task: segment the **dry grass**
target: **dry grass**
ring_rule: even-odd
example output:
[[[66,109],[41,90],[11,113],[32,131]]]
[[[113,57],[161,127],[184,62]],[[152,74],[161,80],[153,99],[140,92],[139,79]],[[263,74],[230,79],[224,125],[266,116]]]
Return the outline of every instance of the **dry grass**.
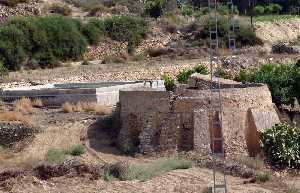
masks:
[[[22,98],[16,101],[14,106],[15,106],[14,110],[18,112],[21,112],[26,114],[27,113],[33,113],[34,111],[33,105],[31,100],[29,98],[23,97]]]
[[[62,105],[63,112],[67,113],[80,112],[93,112],[99,115],[106,115],[111,113],[112,112],[111,108],[110,108],[107,106],[100,105],[94,102],[83,102],[71,103],[67,102]]]
[[[262,159],[258,157],[252,158],[254,157],[242,157],[238,159],[239,162],[243,164],[252,169],[258,170],[262,170],[265,166],[263,159]]]
[[[72,148],[73,146],[81,143],[80,139],[86,134],[86,127],[81,124],[76,123],[72,124],[68,124],[64,126],[59,126],[50,127],[43,131],[44,132],[37,133],[32,143],[31,143],[22,151],[18,153],[14,154],[14,156],[4,162],[0,163],[8,167],[22,166],[31,165],[31,166],[40,162],[40,161],[44,161],[47,154],[50,149],[60,149],[67,150]]]
[[[29,126],[33,126],[34,124],[32,120],[29,116],[24,115],[20,112],[12,111],[8,111],[6,112],[2,112],[0,115],[0,121],[10,122],[15,121],[17,121]]]
[[[39,108],[44,106],[44,105],[41,99],[39,98],[35,98],[37,99],[32,100],[32,106],[34,107],[38,107]]]
[[[62,105],[63,112],[67,113],[71,113],[74,112],[73,109],[73,105],[71,103],[67,102]]]

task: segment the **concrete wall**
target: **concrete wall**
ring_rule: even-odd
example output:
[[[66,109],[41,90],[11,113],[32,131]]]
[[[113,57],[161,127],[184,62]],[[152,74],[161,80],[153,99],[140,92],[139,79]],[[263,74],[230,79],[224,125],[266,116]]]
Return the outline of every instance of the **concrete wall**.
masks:
[[[133,128],[136,132],[134,141],[139,145],[140,152],[144,153],[174,151],[182,151],[195,150],[207,153],[211,152],[210,144],[210,136],[218,136],[222,130],[224,135],[226,154],[232,156],[239,154],[254,154],[258,153],[257,147],[258,143],[256,131],[272,126],[279,121],[276,111],[274,109],[270,92],[267,86],[263,85],[248,85],[249,87],[243,86],[239,88],[227,88],[221,89],[222,107],[221,112],[218,100],[218,92],[213,92],[211,97],[211,90],[202,90],[182,88],[173,93],[151,89],[143,89],[143,88],[120,91],[121,112],[122,128],[119,137],[119,144],[133,143],[130,133]],[[210,99],[213,103],[213,111],[210,111]],[[218,143],[211,147],[219,148]],[[214,112],[214,119],[209,114]],[[132,117],[134,117],[134,124],[132,124]],[[211,125],[209,120],[214,120]],[[222,113],[222,119],[220,119],[220,113]],[[264,109],[262,112],[257,108]],[[220,125],[219,128],[215,125]]]

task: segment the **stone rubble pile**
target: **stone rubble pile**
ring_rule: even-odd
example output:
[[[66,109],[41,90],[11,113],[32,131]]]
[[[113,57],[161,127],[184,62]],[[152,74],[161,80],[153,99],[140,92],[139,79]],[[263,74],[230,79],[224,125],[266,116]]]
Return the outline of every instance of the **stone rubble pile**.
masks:
[[[156,48],[167,48],[170,43],[179,39],[179,35],[177,34],[173,34],[162,32],[164,31],[160,27],[154,26],[150,29],[150,34],[147,34],[147,38],[140,43],[136,50],[136,54],[142,54],[147,55],[148,50]],[[97,44],[99,45],[90,47],[88,52],[86,55],[86,57],[92,60],[102,60],[109,56],[123,56],[127,54],[127,43],[123,43],[115,41],[108,39],[107,39]]]
[[[7,147],[13,146],[16,143],[26,139],[30,137],[34,136],[35,130],[35,129],[29,127],[21,123],[14,123],[0,122],[0,145]]]

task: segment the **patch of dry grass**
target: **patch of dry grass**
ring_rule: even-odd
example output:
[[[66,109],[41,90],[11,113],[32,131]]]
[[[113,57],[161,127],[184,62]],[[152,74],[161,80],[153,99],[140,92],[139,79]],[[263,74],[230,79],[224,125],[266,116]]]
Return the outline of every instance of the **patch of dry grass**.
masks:
[[[77,123],[73,123],[71,124],[67,124],[64,126],[56,126],[50,127],[43,131],[44,132],[37,133],[32,143],[31,143],[22,151],[18,153],[14,154],[14,156],[4,162],[0,163],[8,167],[22,166],[31,165],[31,166],[40,162],[40,161],[44,161],[47,154],[50,149],[60,149],[67,150],[72,148],[73,146],[81,143],[80,139],[86,134],[86,128],[84,125]]]
[[[243,164],[252,169],[257,170],[262,170],[265,166],[263,159],[259,157],[242,157],[238,159],[239,162]]]
[[[71,113],[74,112],[73,107],[73,105],[71,103],[67,102],[62,105],[63,112],[67,113]]]
[[[14,105],[14,110],[18,112],[21,112],[26,114],[29,113],[33,113],[34,111],[33,105],[32,102],[29,98],[23,97],[22,98],[16,101]]]
[[[15,121],[17,121],[29,126],[33,126],[34,124],[32,119],[28,116],[24,115],[20,112],[12,111],[6,111],[8,112],[4,112],[0,113],[0,121],[10,122]]]
[[[32,105],[33,107],[37,107],[40,108],[44,106],[43,101],[39,98],[34,98],[36,99],[32,100]]]
[[[111,113],[112,111],[111,107],[100,105],[94,102],[83,102],[71,103],[67,102],[62,105],[63,112],[67,113],[80,112],[93,112],[99,115],[106,115]]]

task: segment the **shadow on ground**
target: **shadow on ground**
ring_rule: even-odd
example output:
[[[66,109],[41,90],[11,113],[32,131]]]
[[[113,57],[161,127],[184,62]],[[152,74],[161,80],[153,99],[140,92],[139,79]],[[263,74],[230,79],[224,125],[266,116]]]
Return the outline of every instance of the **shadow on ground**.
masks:
[[[102,117],[97,119],[94,123],[89,126],[87,133],[88,140],[90,148],[94,149],[97,152],[105,153],[110,154],[121,155],[122,153],[118,149],[116,145],[116,136],[117,136],[114,130],[114,126],[112,118],[107,116],[108,117]]]

